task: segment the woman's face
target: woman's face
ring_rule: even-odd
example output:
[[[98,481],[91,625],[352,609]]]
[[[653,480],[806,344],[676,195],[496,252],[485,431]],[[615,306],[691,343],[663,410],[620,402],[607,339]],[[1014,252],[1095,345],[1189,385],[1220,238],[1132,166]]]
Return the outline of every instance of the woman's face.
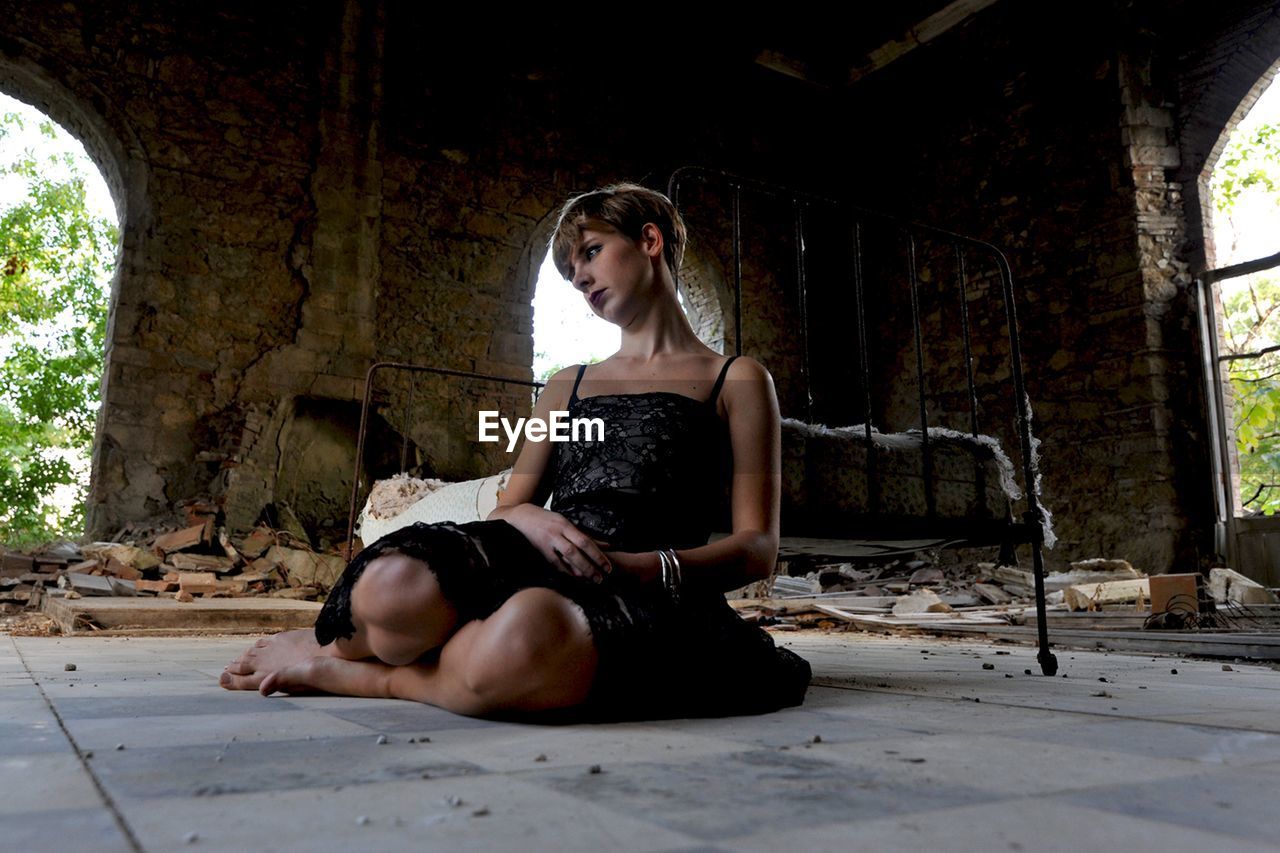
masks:
[[[634,241],[604,223],[590,221],[582,225],[580,239],[570,259],[573,272],[571,283],[582,294],[595,314],[615,324],[626,325],[633,317],[642,300],[652,299],[655,283],[653,252],[656,244],[657,257],[661,259],[661,241],[653,239],[652,232],[656,232],[656,226],[648,226],[640,241]]]

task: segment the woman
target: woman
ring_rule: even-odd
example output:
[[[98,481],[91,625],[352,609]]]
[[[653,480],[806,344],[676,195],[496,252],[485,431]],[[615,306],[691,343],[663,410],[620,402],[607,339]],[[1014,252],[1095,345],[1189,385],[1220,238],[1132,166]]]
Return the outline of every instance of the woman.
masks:
[[[800,703],[810,676],[809,665],[733,614],[722,593],[769,575],[778,554],[781,430],[776,397],[769,372],[749,357],[724,358],[698,341],[676,298],[675,279],[686,237],[680,215],[665,196],[634,184],[618,184],[571,199],[564,207],[551,242],[556,265],[600,317],[621,328],[622,348],[603,363],[564,369],[549,380],[532,415],[547,421],[554,410],[603,420],[604,442],[525,442],[499,505],[483,523],[414,525],[376,541],[354,559],[326,603],[314,632],[290,632],[261,640],[227,668],[221,683],[227,688],[409,698],[463,714],[529,717],[546,711],[598,719],[760,712]],[[708,545],[708,536],[721,515],[725,479],[730,479],[731,535]]]

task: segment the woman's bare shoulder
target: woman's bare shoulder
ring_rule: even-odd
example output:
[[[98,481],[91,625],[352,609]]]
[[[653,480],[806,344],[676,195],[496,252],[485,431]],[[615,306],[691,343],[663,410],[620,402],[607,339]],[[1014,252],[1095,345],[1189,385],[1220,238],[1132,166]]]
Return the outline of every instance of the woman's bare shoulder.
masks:
[[[539,397],[539,401],[545,399],[552,409],[562,409],[567,406],[580,365],[570,365],[559,370],[548,378]]]
[[[759,381],[772,380],[770,373],[760,362],[748,355],[742,355],[735,357],[726,375],[726,380],[731,379],[755,380]]]
[[[730,387],[738,388],[757,395],[763,391],[773,392],[773,379],[768,370],[759,362],[750,356],[742,355],[734,359],[725,375],[727,391]]]
[[[724,401],[725,410],[730,412],[737,406],[756,408],[777,398],[772,377],[768,370],[759,362],[752,357],[743,355],[735,358],[727,370],[721,396]]]

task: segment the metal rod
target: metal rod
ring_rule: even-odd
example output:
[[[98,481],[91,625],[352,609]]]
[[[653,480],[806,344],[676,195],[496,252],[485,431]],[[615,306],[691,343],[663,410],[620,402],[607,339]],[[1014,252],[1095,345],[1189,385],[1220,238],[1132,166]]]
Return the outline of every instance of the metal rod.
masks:
[[[736,355],[742,355],[742,274],[740,210],[741,198],[741,186],[735,182],[732,186],[732,247],[734,258],[735,351]]]
[[[1039,476],[1031,434],[1031,412],[1023,374],[1019,334],[1011,271],[1003,252],[993,250],[1000,274],[1010,343],[1010,356],[1017,417],[1017,429],[1021,446],[1027,506],[1026,519],[1033,531],[1032,551],[1038,623],[1039,659],[1043,673],[1053,675],[1057,669],[1057,661],[1049,650],[1045,599],[1042,548],[1044,517],[1038,494]]]
[[[979,435],[978,404],[972,351],[967,289],[967,277],[964,254],[960,246],[956,244],[955,249],[960,300],[960,313],[970,411],[970,422],[971,434],[975,437]]]
[[[863,414],[865,427],[863,441],[867,464],[867,486],[868,512],[874,515],[879,512],[880,496],[878,477],[878,462],[872,435],[874,416],[870,361],[870,347],[867,335],[865,288],[863,277],[862,224],[860,220],[854,220],[853,227],[852,253],[856,324],[858,340],[858,364],[864,407]]]
[[[410,384],[408,402],[408,407],[409,416],[405,423],[405,429],[402,435],[402,442],[400,466],[400,473],[405,473],[407,466],[407,462],[409,439],[408,429],[410,424],[413,423],[415,413],[414,408],[417,373],[409,373]]]
[[[813,423],[814,417],[813,405],[814,399],[812,384],[812,367],[808,321],[806,270],[805,209],[802,203],[796,199],[794,203],[795,216],[796,279],[797,283],[802,355],[802,368],[805,393],[806,420]]]
[[[970,413],[970,433],[975,439],[979,436],[978,402],[973,360],[967,289],[967,273],[963,248],[955,243],[956,271],[958,284],[961,325]],[[982,460],[975,453],[973,457],[976,507],[985,513],[988,508],[986,498],[986,470]],[[1012,521],[1012,513],[1006,502],[1007,519]]]
[[[919,299],[919,286],[915,234],[908,232],[908,276],[911,313],[915,348],[918,409],[921,426],[922,476],[925,488],[926,515],[930,518],[936,517],[936,500],[925,383],[922,323]]]
[[[1200,279],[1196,279],[1196,294],[1202,342],[1202,359],[1207,401],[1209,436],[1214,448],[1211,458],[1215,512],[1214,542],[1216,555],[1225,558],[1229,564],[1233,564],[1234,541],[1231,533],[1234,526],[1232,522],[1234,499],[1230,476],[1230,456],[1225,419],[1226,409],[1217,336],[1217,324],[1212,295],[1213,283]]]

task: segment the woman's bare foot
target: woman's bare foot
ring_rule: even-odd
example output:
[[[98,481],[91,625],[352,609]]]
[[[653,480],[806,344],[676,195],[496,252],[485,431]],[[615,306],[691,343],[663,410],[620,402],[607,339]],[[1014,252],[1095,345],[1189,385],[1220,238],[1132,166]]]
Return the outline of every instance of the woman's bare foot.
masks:
[[[316,640],[313,629],[301,629],[281,633],[259,639],[238,658],[228,665],[220,678],[220,685],[227,689],[258,690],[264,678],[273,672],[305,662],[311,658],[325,653]]]
[[[390,679],[394,667],[375,661],[354,661],[321,654],[268,673],[261,681],[259,692],[266,697],[276,692],[295,694],[320,692],[351,696],[391,698]]]
[[[333,658],[311,657],[285,667],[269,672],[261,680],[259,691],[265,697],[277,692],[292,694],[301,694],[318,692],[322,674],[321,669]]]

